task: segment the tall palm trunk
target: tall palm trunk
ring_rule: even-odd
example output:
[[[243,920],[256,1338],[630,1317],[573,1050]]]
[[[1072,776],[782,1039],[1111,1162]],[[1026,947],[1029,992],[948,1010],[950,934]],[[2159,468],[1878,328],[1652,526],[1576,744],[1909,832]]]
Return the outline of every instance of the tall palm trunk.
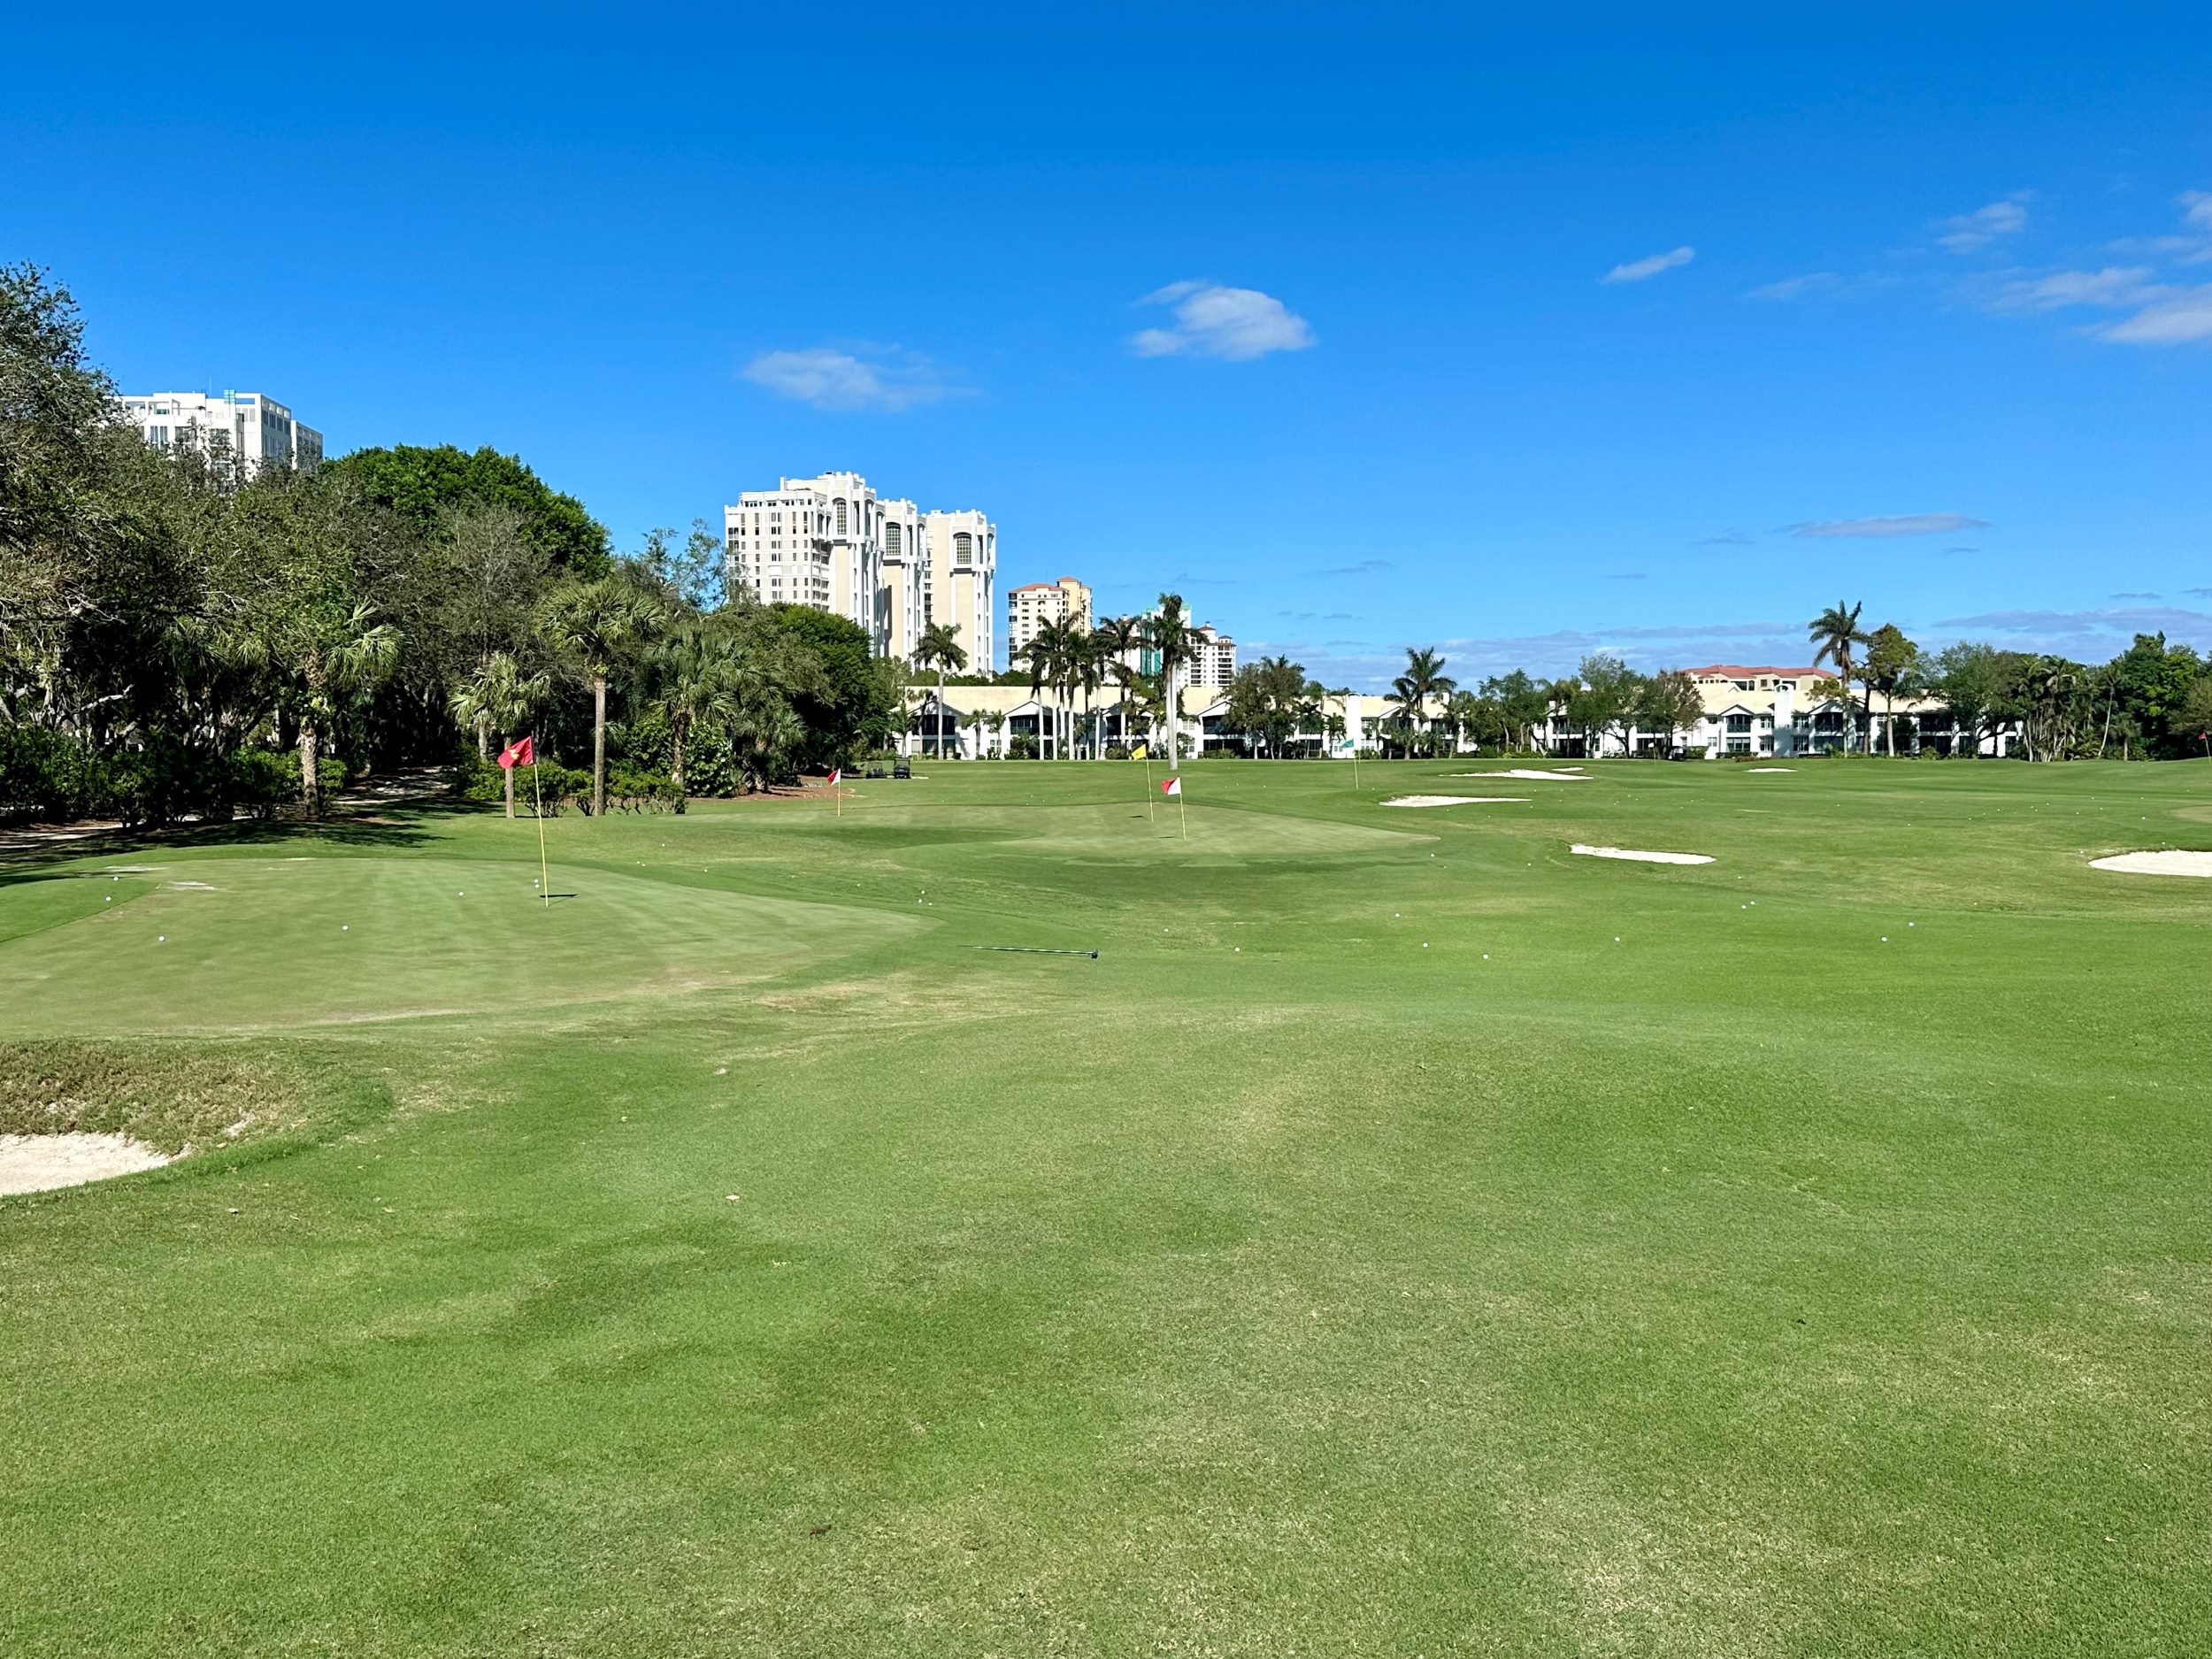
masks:
[[[301,772],[301,798],[303,808],[308,816],[319,818],[323,809],[319,765],[319,733],[313,717],[311,713],[302,718],[298,741]]]
[[[607,678],[603,672],[596,672],[593,679],[595,710],[593,785],[593,817],[603,818],[605,762],[605,712]]]
[[[683,801],[687,799],[684,772],[684,744],[687,722],[677,722],[672,727],[672,747],[671,781],[678,797],[680,811]]]
[[[1163,669],[1164,715],[1171,772],[1179,771],[1179,744],[1178,739],[1178,723],[1176,702],[1175,664],[1164,662]]]
[[[934,720],[937,740],[937,758],[941,761],[944,757],[944,725],[945,707],[943,698],[945,684],[945,664],[941,657],[938,664],[937,700]]]

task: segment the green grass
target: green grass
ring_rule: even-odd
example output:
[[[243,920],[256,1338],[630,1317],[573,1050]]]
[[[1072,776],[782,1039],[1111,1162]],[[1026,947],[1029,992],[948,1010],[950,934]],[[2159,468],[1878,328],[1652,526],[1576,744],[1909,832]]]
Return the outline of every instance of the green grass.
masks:
[[[2212,883],[2091,872],[2101,852],[2212,842],[2212,767],[1823,763],[1770,776],[1724,765],[1599,764],[1590,783],[1483,782],[1470,763],[1363,767],[1213,764],[1190,769],[1188,841],[1132,765],[943,765],[855,791],[841,825],[818,799],[548,825],[557,904],[537,903],[534,826],[482,815],[156,844],[19,868],[0,886],[0,1129],[67,1100],[187,1141],[232,1097],[263,1102],[250,1132],[148,1176],[0,1203],[0,1653],[11,1655],[2195,1655],[2212,1650],[2212,1272],[2208,1274]],[[1574,858],[1574,841],[1713,854],[1696,868]],[[1526,804],[1386,810],[1413,791],[1529,795]],[[976,947],[1097,948],[1095,961]]]

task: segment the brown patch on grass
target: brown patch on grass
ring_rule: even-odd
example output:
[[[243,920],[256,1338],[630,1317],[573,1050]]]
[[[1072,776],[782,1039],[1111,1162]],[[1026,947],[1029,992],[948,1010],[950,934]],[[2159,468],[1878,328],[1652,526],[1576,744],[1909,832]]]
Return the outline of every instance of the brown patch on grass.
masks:
[[[197,1045],[111,1045],[65,1041],[0,1044],[0,1133],[41,1134],[69,1132],[123,1134],[170,1155],[296,1125],[307,1117],[307,1094],[299,1075],[265,1055],[240,1047],[211,1048]]]

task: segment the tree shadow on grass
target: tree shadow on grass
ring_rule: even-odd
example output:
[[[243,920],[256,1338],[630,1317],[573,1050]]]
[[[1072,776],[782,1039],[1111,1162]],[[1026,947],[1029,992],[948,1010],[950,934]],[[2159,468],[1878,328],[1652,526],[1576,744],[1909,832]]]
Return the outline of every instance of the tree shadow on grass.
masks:
[[[0,886],[48,878],[57,865],[79,860],[235,847],[294,850],[303,846],[347,849],[412,849],[441,839],[438,827],[444,820],[493,812],[498,809],[472,802],[415,800],[403,803],[342,803],[338,810],[319,821],[296,818],[131,828],[112,825],[41,826],[0,831]]]

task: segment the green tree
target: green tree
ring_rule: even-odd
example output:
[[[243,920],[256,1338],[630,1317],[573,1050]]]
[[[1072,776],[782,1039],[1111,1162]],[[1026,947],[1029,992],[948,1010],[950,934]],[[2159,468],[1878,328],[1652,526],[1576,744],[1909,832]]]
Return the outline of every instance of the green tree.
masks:
[[[1393,680],[1392,693],[1395,722],[1409,733],[1425,727],[1429,720],[1428,705],[1432,699],[1447,699],[1457,687],[1456,680],[1444,673],[1447,663],[1433,648],[1406,648],[1406,668]],[[1412,746],[1409,735],[1406,749],[1409,757]]]
[[[1870,697],[1876,690],[1885,696],[1883,723],[1886,752],[1894,757],[1893,703],[1898,694],[1908,691],[1922,667],[1921,649],[1893,623],[1886,623],[1866,638],[1866,654],[1860,671],[1869,695],[1869,717],[1870,721]]]
[[[452,695],[451,710],[461,725],[480,733],[480,748],[488,748],[490,733],[497,733],[503,747],[527,729],[533,714],[549,694],[549,678],[543,673],[527,674],[511,654],[495,651]],[[514,818],[514,769],[504,770],[503,788],[506,818]]]
[[[593,813],[595,818],[604,813],[607,710],[607,691],[611,674],[645,643],[658,619],[649,599],[636,587],[616,575],[569,582],[554,590],[541,609],[541,630],[557,655],[590,686],[593,700]]]
[[[1864,604],[1838,603],[1808,624],[1809,641],[1817,647],[1812,663],[1816,667],[1824,663],[1832,664],[1847,694],[1855,672],[1855,655],[1857,647],[1868,642],[1870,636],[1858,626]],[[1847,727],[1852,724],[1847,695]]]
[[[1549,718],[1552,700],[1545,687],[1523,671],[1517,669],[1507,674],[1485,680],[1481,687],[1482,695],[1496,701],[1509,741],[1517,748],[1529,749],[1536,749],[1535,732]]]
[[[1978,756],[1980,740],[1986,736],[1993,739],[2008,721],[2021,717],[2024,676],[2032,659],[1978,642],[1960,641],[1942,650],[1933,658],[1929,677],[1930,687],[1949,710],[1955,725],[1964,735],[1968,757]]]
[[[1634,720],[1645,730],[1663,733],[1663,752],[1671,749],[1676,733],[1694,729],[1704,715],[1703,698],[1694,679],[1679,670],[1662,672],[1641,680],[1636,690]]]
[[[957,672],[965,669],[969,657],[958,641],[959,625],[931,621],[924,629],[912,654],[917,665],[926,671],[933,667],[937,672],[936,731],[938,757],[942,758],[944,747],[944,692],[947,671]]]
[[[2197,751],[2196,731],[2182,710],[2208,665],[2190,646],[2169,646],[2163,633],[2135,635],[2131,646],[2110,663],[2108,684],[2108,713],[2121,716],[2154,754],[2185,755]]]
[[[1594,757],[1601,752],[1603,734],[1633,723],[1639,678],[1619,657],[1599,651],[1584,656],[1572,680],[1566,682],[1565,710],[1568,725],[1584,736],[1586,752]]]
[[[552,489],[519,459],[486,447],[469,452],[450,445],[420,447],[404,445],[356,450],[328,464],[326,469],[355,480],[365,501],[388,508],[411,525],[424,541],[436,541],[455,510],[489,504],[503,505],[518,515],[526,534],[557,574],[588,580],[607,574],[612,569],[607,532],[574,497]]]
[[[1162,594],[1156,610],[1144,619],[1145,642],[1159,660],[1160,708],[1167,735],[1170,770],[1179,770],[1178,675],[1191,660],[1196,634],[1179,595]]]
[[[870,634],[850,619],[804,605],[780,603],[754,608],[755,627],[808,650],[818,671],[809,689],[795,694],[791,703],[804,733],[791,753],[792,764],[802,770],[818,770],[843,764],[868,739],[904,726],[903,705],[881,668],[896,666],[872,657]]]

